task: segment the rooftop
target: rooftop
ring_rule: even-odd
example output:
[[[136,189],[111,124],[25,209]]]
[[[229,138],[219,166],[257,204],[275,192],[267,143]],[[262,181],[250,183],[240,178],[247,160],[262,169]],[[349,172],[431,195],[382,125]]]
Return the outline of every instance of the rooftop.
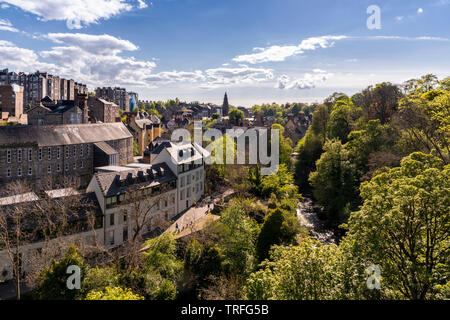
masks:
[[[132,138],[131,134],[122,122],[115,123],[58,125],[54,126],[16,126],[0,127],[0,145],[22,144],[27,143],[34,142],[41,146],[52,146],[91,143]]]

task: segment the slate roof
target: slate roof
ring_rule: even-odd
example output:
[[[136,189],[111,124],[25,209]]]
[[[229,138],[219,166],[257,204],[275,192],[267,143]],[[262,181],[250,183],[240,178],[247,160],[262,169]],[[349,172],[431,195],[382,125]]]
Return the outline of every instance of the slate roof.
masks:
[[[191,162],[201,158],[206,158],[210,156],[209,152],[196,143],[187,142],[176,142],[164,141],[150,153],[155,154],[160,154],[162,150],[167,149],[167,151],[173,159],[175,163],[180,164]]]
[[[103,141],[119,140],[133,137],[122,122],[115,123],[89,124],[78,124],[47,126],[4,126],[0,127],[0,145],[20,144],[31,143],[36,143],[40,146],[49,146],[68,145],[88,143],[95,143]]]
[[[135,190],[160,185],[160,184],[176,180],[176,176],[164,162],[160,164],[155,164],[147,169],[134,169],[130,168],[129,170],[117,172],[110,172],[96,173],[94,176],[98,183],[104,196],[107,197],[120,194],[131,189]],[[135,181],[131,183],[127,181],[132,177]],[[140,174],[143,178],[141,182],[138,178]]]
[[[109,145],[106,142],[102,141],[103,142],[98,142],[94,144],[97,147],[106,154],[109,155],[114,155],[119,153],[115,150]]]

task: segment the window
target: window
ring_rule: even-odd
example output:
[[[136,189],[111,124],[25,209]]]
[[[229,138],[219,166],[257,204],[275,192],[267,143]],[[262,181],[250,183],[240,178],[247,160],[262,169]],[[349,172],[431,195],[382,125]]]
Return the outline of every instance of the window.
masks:
[[[76,155],[76,146],[73,146],[73,156],[75,159]]]
[[[65,148],[65,152],[66,158],[69,158],[69,148],[67,145]]]
[[[80,157],[83,157],[83,147],[81,144],[80,149]]]
[[[90,145],[86,145],[86,151],[88,157],[90,154]]]
[[[73,164],[73,170],[76,170],[77,169],[77,165],[75,161]]]
[[[69,182],[68,176],[65,176],[65,184],[68,184]]]
[[[7,174],[6,174],[8,178],[11,177],[11,170],[9,167],[7,170]]]
[[[41,161],[42,161],[42,148],[39,148],[38,153],[38,160]]]
[[[127,220],[127,213],[126,209],[123,213],[123,222],[126,222]]]
[[[114,214],[110,214],[109,217],[109,226],[114,226],[114,216],[115,216]]]
[[[11,163],[11,150],[7,150],[7,163]]]
[[[110,230],[112,231],[109,231],[107,236],[108,238],[107,243],[108,241],[108,245],[114,245],[114,230]]]
[[[51,147],[48,147],[48,160],[51,160],[51,156],[52,150],[51,152]]]
[[[81,161],[80,166],[80,168],[84,168],[84,164],[83,161]]]
[[[28,161],[31,162],[32,161],[33,151],[34,150],[30,149],[28,151]]]
[[[189,198],[191,195],[191,189],[189,186],[187,189],[187,197]]]
[[[181,177],[180,182],[180,187],[184,187],[185,185],[185,177]]]
[[[190,185],[191,183],[191,177],[190,173],[187,177],[187,185]]]
[[[22,161],[22,149],[18,149],[20,150],[17,150],[17,158],[19,163],[23,162]]]
[[[51,174],[51,167],[49,164],[47,168],[47,173],[50,174]]]
[[[28,175],[31,176],[32,176],[33,172],[32,168],[30,166],[28,169]]]
[[[184,200],[185,198],[185,190],[182,190],[180,193],[180,200]]]
[[[60,159],[61,153],[61,147],[58,147],[57,150],[57,159]]]
[[[57,167],[57,172],[60,172],[61,170],[61,166],[58,162]]]
[[[169,201],[165,200],[165,207],[168,207],[168,202]]]
[[[69,165],[67,162],[65,165],[65,171],[69,171]]]
[[[19,166],[17,174],[19,178],[20,177],[22,176],[22,168],[20,167]]]

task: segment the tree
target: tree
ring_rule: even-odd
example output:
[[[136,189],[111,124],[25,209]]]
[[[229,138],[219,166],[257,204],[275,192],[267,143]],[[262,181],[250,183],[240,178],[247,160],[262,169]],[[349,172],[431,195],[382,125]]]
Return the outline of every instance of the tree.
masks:
[[[86,296],[89,292],[94,291],[102,291],[109,287],[118,287],[120,282],[120,274],[114,268],[110,267],[106,267],[102,268],[98,267],[88,268],[83,278],[81,286],[81,296]]]
[[[64,197],[53,198],[43,193],[30,202],[30,198],[37,196],[26,182],[20,181],[15,181],[4,186],[1,192],[13,197],[14,204],[0,203],[0,246],[5,248],[6,253],[12,268],[16,286],[16,298],[20,300],[20,282],[25,279],[29,286],[34,286],[38,275],[41,270],[49,267],[52,259],[59,259],[71,244],[70,235],[91,230],[95,238],[95,217],[92,200],[87,196],[79,195],[75,190],[67,189]],[[42,190],[53,190],[57,182],[52,179],[42,179],[41,184]],[[88,250],[96,249],[95,245],[87,245],[84,240],[80,240],[80,246]],[[33,268],[25,276],[22,268],[25,264]],[[31,244],[37,244],[32,250],[26,248]]]
[[[449,246],[450,199],[449,195],[450,181],[450,165],[443,167],[442,160],[434,156],[416,152],[403,159],[400,167],[386,170],[361,185],[361,195],[364,201],[360,211],[351,214],[348,235],[343,242],[349,249],[352,257],[357,258],[362,265],[377,265],[381,268],[382,281],[381,286],[383,296],[388,298],[429,299],[437,296],[440,289],[448,284],[450,275]]]
[[[242,124],[245,118],[245,116],[244,112],[238,109],[233,109],[229,111],[228,115],[230,123],[235,124],[233,125],[238,126]]]
[[[248,278],[244,289],[245,297],[251,300],[306,300],[329,299],[337,299],[341,298],[341,288],[340,284],[342,280],[340,276],[341,252],[340,248],[335,245],[325,245],[319,242],[305,238],[299,246],[274,246],[270,254],[270,260],[262,263],[262,269],[254,273]]]
[[[319,105],[315,110],[313,116],[313,118],[311,127],[314,134],[322,139],[322,142],[325,143],[327,136],[327,132],[329,117],[329,110],[327,106],[325,105]]]
[[[179,277],[179,273],[182,268],[182,263],[178,259],[176,255],[176,245],[174,236],[169,233],[164,233],[158,237],[146,241],[142,253],[142,263],[140,268],[127,275],[124,280],[127,287],[130,287],[134,292],[138,293],[148,299],[157,300],[171,300],[175,299],[176,293],[176,283]]]
[[[110,286],[106,287],[104,291],[92,291],[88,293],[85,300],[144,300],[144,297],[138,295],[133,293],[130,289],[123,289],[120,287],[108,287]]]
[[[280,200],[286,198],[297,198],[298,196],[297,189],[294,184],[293,174],[290,172],[285,164],[280,164],[277,173],[271,175],[263,176],[261,184],[261,193],[264,198],[269,198],[273,194]]]
[[[74,300],[79,296],[80,292],[79,290],[70,290],[67,285],[68,276],[67,271],[69,266],[78,266],[81,272],[81,276],[85,275],[88,268],[80,254],[79,249],[74,246],[71,246],[60,261],[53,260],[50,267],[42,271],[37,285],[33,292],[38,299],[45,300]]]
[[[233,274],[237,276],[241,279],[245,279],[253,270],[256,265],[256,256],[255,247],[257,236],[259,232],[259,228],[256,222],[247,216],[242,206],[237,203],[233,203],[222,213],[222,217],[217,223],[214,228],[219,237],[218,244],[221,251],[224,257],[224,267],[228,274]]]
[[[292,245],[297,243],[297,238],[300,231],[300,225],[298,219],[294,216],[287,212],[278,208],[269,213],[264,222],[257,240],[257,254],[260,262],[261,261],[265,260],[268,256],[269,251],[272,245]]]
[[[308,180],[310,173],[316,169],[315,165],[323,151],[323,139],[319,136],[315,134],[310,126],[307,131],[305,136],[298,142],[297,147],[297,160],[295,164],[295,181],[302,191],[309,187],[309,182]]]
[[[450,94],[446,93],[435,96],[427,94],[417,95],[416,94],[408,96],[401,100],[400,104],[398,117],[396,119],[396,124],[400,130],[406,133],[407,138],[411,144],[415,145],[418,150],[432,153],[441,158],[446,163],[450,163],[450,148],[449,111]],[[426,100],[432,98],[433,100]]]
[[[311,184],[314,188],[313,192],[314,196],[320,204],[324,206],[329,219],[334,222],[341,222],[345,221],[349,213],[352,201],[354,201],[356,184],[354,177],[354,166],[351,164],[348,150],[343,146],[341,142],[336,140],[331,140],[326,143],[324,147],[324,152],[316,164],[317,170],[311,173],[309,179]]]
[[[330,139],[336,138],[345,143],[347,142],[347,137],[351,130],[350,120],[351,108],[347,102],[341,101],[337,101],[333,107],[331,112],[329,121],[328,126],[328,135]]]
[[[280,156],[279,162],[284,164],[289,168],[291,168],[292,162],[292,156],[293,150],[292,145],[292,141],[290,138],[286,138],[284,135],[284,127],[279,124],[273,124],[271,128],[280,131],[279,142],[279,158]]]

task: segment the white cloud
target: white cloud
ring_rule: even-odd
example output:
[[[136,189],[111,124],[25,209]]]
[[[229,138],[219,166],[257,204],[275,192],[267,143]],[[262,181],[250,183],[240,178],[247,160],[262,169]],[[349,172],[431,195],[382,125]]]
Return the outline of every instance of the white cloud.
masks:
[[[400,21],[404,20],[404,16],[398,16],[397,15],[396,20],[400,22]]]
[[[1,19],[0,17],[0,31],[6,31],[15,32],[19,32],[19,30],[13,27],[11,23],[8,19]]]
[[[38,69],[56,70],[56,66],[51,64],[43,63],[39,61],[38,56],[34,51],[27,49],[17,47],[12,43],[8,41],[0,40],[0,60],[1,66],[6,67],[17,70],[24,71],[34,71]]]
[[[57,0],[0,0],[1,5],[13,5],[25,11],[36,15],[43,21],[55,20],[68,21],[68,27],[76,28],[80,28],[84,25],[86,26],[90,24],[97,23],[102,19],[107,20],[116,15],[136,9],[142,9],[148,6],[143,0],[73,0],[69,1]]]
[[[315,69],[312,73],[305,73],[303,77],[292,81],[287,75],[281,75],[278,79],[278,84],[274,87],[281,89],[311,89],[322,83],[323,83],[333,76],[333,74],[319,69]]]
[[[5,4],[1,4],[0,8],[1,6],[1,9],[6,9],[10,7],[9,5],[4,3]]]
[[[170,71],[162,72],[148,76],[145,80],[151,82],[158,82],[158,83],[162,82],[166,83],[175,82],[196,82],[205,80],[205,76],[204,76],[202,71],[198,70],[194,72],[189,72],[177,71],[173,70],[175,71]]]
[[[205,74],[207,83],[201,86],[201,88],[207,88],[207,89],[225,86],[244,84],[253,84],[273,79],[273,70],[269,69],[259,68],[253,68],[243,65],[235,68],[227,68],[223,67],[219,68],[205,70]]]
[[[298,45],[292,45],[280,46],[276,45],[265,48],[253,48],[256,53],[241,55],[231,59],[236,62],[245,62],[253,64],[267,62],[277,62],[284,61],[286,58],[297,55],[302,54],[306,51],[312,51],[318,48],[325,48],[333,46],[335,41],[347,38],[346,36],[323,36],[319,37],[313,37],[305,39]]]
[[[123,40],[107,34],[101,35],[93,35],[78,33],[50,33],[44,36],[44,37],[56,43],[65,45],[78,47],[87,52],[94,54],[116,54],[125,51],[134,51],[139,48],[128,40]]]
[[[425,11],[421,8],[419,8],[417,11],[418,14],[421,14]]]

